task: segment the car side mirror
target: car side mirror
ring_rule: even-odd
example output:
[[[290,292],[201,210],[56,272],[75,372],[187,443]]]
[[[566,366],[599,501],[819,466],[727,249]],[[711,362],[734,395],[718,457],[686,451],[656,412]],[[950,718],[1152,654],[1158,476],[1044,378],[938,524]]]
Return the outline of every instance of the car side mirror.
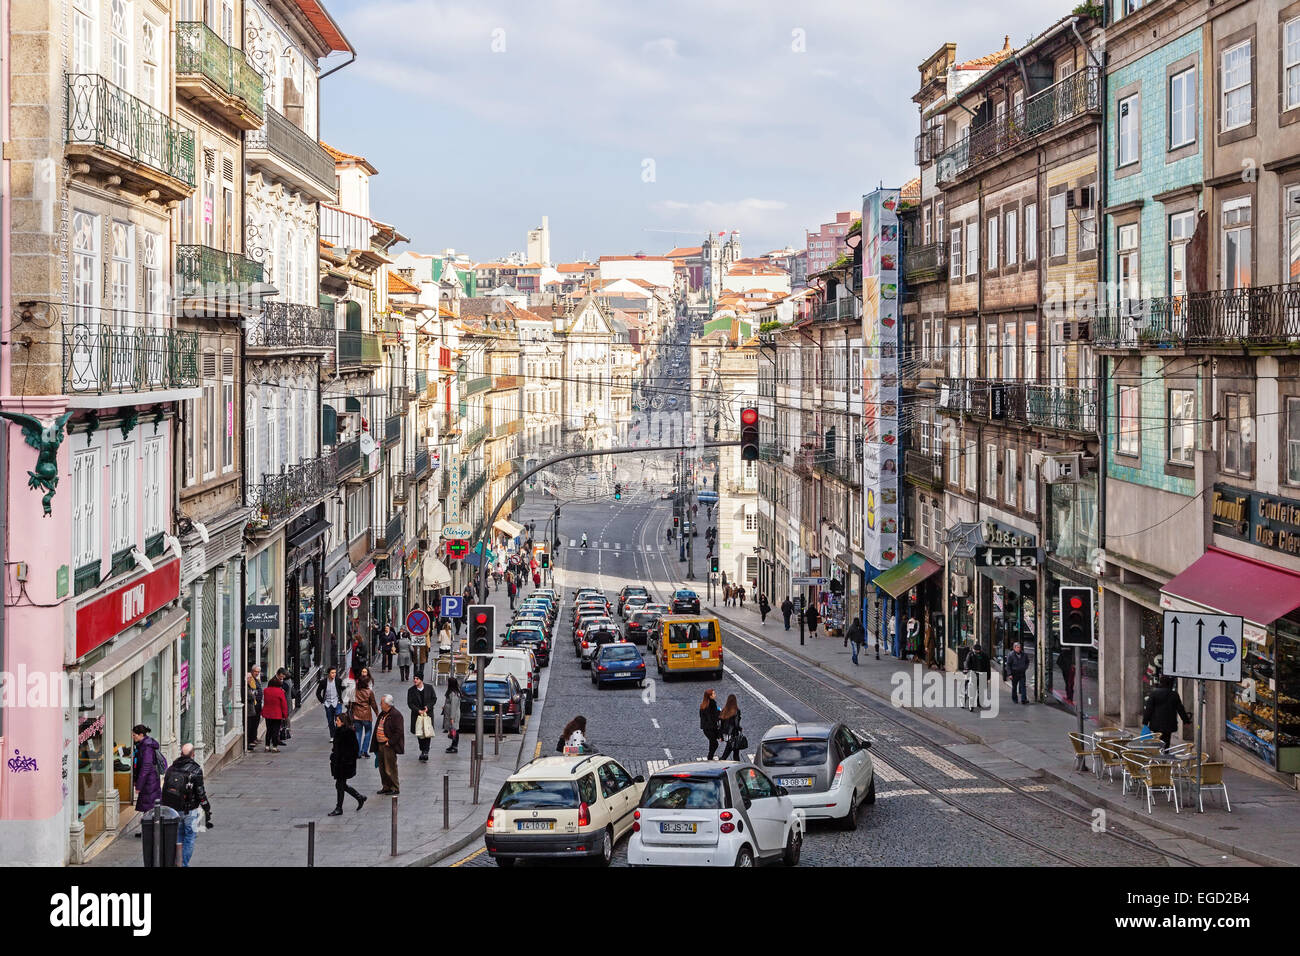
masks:
[[[788,791],[786,787],[782,786],[778,786],[777,789],[780,796],[788,796]]]
[[[645,779],[643,775],[637,774],[633,779],[633,783],[644,783]]]
[[[741,798],[745,809],[749,809],[752,803],[751,797],[743,793]]]
[[[862,743],[863,749],[871,749],[872,743],[870,740],[863,740]]]

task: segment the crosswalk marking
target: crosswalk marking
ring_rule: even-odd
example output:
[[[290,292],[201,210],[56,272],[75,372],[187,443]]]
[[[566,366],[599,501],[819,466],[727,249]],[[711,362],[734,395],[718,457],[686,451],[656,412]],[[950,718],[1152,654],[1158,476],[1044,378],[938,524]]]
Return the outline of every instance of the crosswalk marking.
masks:
[[[670,765],[668,760],[649,760],[647,763],[647,770],[652,774],[663,770]]]
[[[918,788],[906,788],[908,789],[888,790],[882,790],[877,793],[877,799],[882,799],[895,797],[923,795],[929,792]]]
[[[615,551],[621,550],[621,542],[615,542],[614,547]]]
[[[878,757],[872,757],[872,763],[873,771],[876,777],[885,782],[905,782],[908,778],[899,771]]]
[[[964,770],[924,747],[916,746],[904,746],[904,750],[953,779],[961,780],[976,779],[974,774]]]
[[[947,795],[988,794],[992,794],[1011,793],[1010,788],[1004,787],[968,787],[964,788],[943,788],[938,791],[941,793]]]

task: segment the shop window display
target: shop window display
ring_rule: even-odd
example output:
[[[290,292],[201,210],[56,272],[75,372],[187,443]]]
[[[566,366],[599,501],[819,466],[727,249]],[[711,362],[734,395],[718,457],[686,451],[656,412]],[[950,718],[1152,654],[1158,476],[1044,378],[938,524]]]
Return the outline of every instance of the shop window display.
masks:
[[[1242,682],[1235,687],[1228,703],[1227,736],[1229,741],[1253,753],[1269,765],[1283,772],[1300,773],[1300,619],[1294,613],[1278,620],[1269,631],[1265,644],[1245,641],[1242,665]]]
[[[106,762],[106,716],[102,697],[90,707],[79,711],[78,726],[77,814],[84,827],[84,839],[87,846],[105,830],[105,813],[104,802]]]

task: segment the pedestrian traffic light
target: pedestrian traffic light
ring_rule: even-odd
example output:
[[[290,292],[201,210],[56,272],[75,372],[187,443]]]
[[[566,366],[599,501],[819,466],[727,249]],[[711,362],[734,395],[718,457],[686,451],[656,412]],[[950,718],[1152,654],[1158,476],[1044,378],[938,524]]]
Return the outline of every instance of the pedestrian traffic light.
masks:
[[[675,515],[673,517],[673,526],[674,530],[679,529],[680,520],[679,516]]]
[[[622,492],[622,487],[621,483],[614,483],[614,500],[621,500]]]
[[[471,605],[468,609],[470,623],[469,644],[469,654],[477,656],[492,656],[495,652],[494,606],[488,604],[482,605]]]
[[[719,559],[716,555],[711,557],[710,564],[710,571],[713,573],[717,573],[719,570]]]
[[[550,559],[549,552],[545,551],[541,551],[539,554],[539,565],[541,569],[550,569]]]
[[[740,414],[741,426],[741,460],[746,461],[755,461],[759,459],[759,445],[758,410],[754,407],[747,407],[742,409]]]
[[[1091,587],[1073,586],[1060,586],[1059,593],[1061,616],[1061,628],[1060,643],[1064,646],[1075,646],[1088,647],[1094,644],[1095,617],[1094,608],[1095,593]]]

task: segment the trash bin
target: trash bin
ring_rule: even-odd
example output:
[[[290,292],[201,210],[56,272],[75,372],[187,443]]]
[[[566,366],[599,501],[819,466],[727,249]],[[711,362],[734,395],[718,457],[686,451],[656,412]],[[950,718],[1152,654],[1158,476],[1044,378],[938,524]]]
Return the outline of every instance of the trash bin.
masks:
[[[144,814],[142,824],[143,863],[144,867],[175,867],[179,865],[177,861],[177,845],[180,841],[180,825],[182,814],[174,809],[160,804]]]

